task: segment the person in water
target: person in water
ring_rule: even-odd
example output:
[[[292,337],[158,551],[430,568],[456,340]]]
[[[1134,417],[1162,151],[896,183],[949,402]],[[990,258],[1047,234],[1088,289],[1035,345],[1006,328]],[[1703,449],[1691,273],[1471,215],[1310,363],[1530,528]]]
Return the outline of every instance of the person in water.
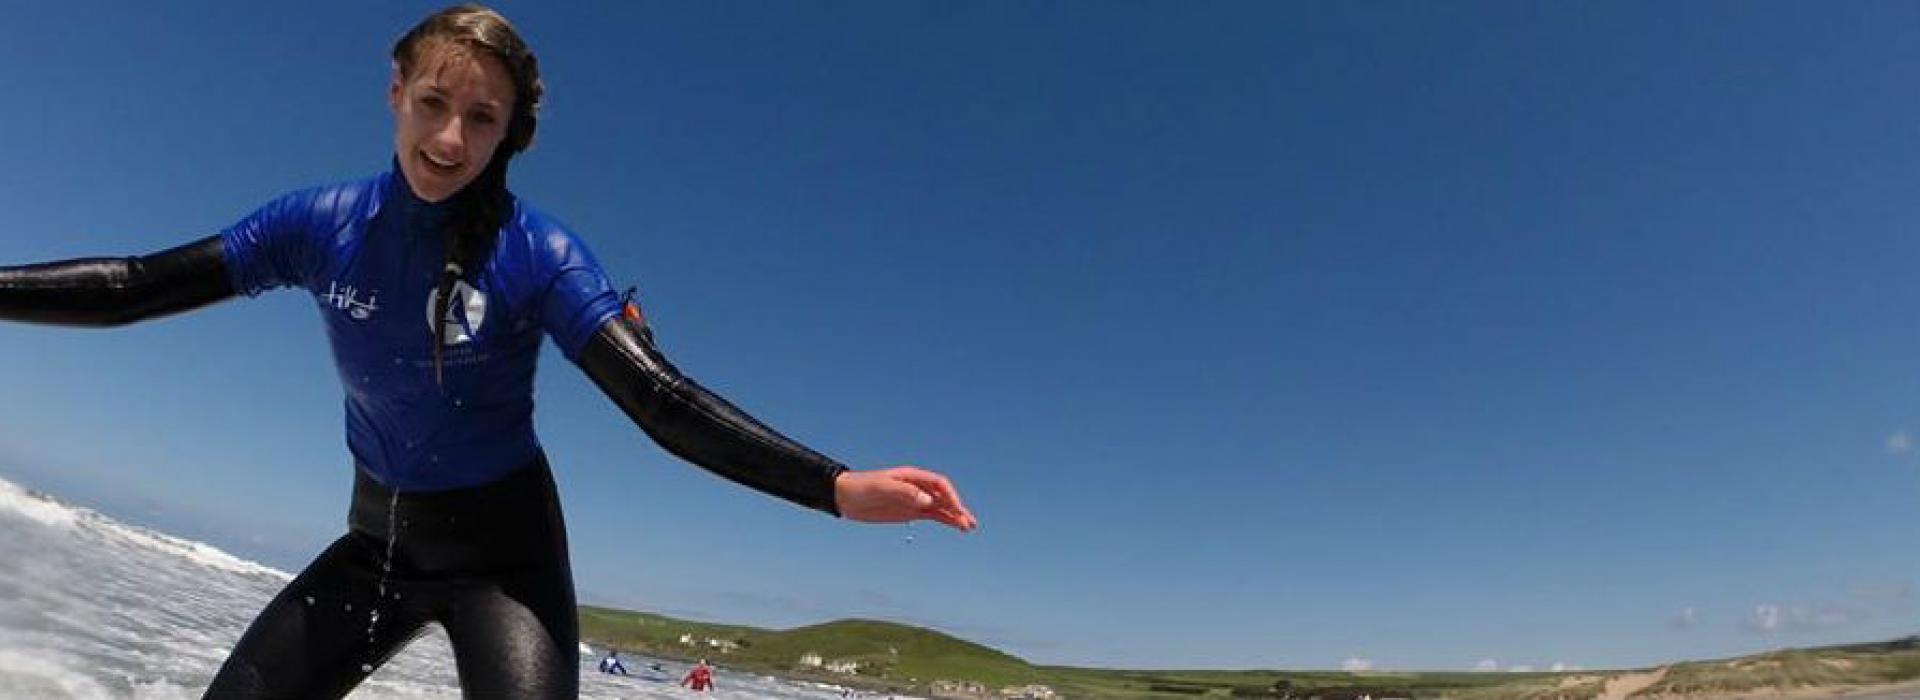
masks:
[[[701,659],[689,672],[685,678],[680,682],[681,686],[690,688],[696,692],[700,692],[714,690],[712,678],[712,672],[705,659]]]
[[[629,675],[627,670],[619,657],[619,653],[616,648],[615,650],[610,650],[609,656],[602,659],[599,666],[599,670],[604,673],[623,675]]]
[[[671,453],[735,482],[834,516],[879,524],[931,519],[966,532],[977,524],[946,477],[911,466],[854,471],[774,431],[680,373],[659,349],[637,306],[623,302],[582,240],[506,186],[510,162],[533,143],[543,88],[535,55],[504,17],[484,7],[458,5],[427,17],[395,42],[387,100],[395,121],[391,168],[363,179],[293,192],[269,202],[217,235],[143,257],[85,259],[0,268],[0,319],[78,326],[114,326],[173,314],[280,287],[304,288],[318,304],[345,394],[346,438],[357,469],[346,532],[285,586],[245,631],[205,692],[215,698],[344,696],[431,623],[440,623],[452,644],[463,694],[476,697],[572,698],[579,688],[578,623],[565,529],[550,470],[532,426],[532,380],[543,333],[650,437]]]

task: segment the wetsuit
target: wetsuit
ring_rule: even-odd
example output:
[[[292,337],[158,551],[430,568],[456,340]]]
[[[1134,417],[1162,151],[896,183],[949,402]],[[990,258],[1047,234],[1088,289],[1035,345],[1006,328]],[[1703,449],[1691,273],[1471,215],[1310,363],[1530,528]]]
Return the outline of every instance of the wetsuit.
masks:
[[[516,197],[487,264],[457,285],[447,316],[431,320],[431,301],[451,211],[417,200],[396,170],[358,181],[296,192],[276,199],[214,237],[142,258],[94,258],[0,269],[0,319],[83,326],[112,326],[194,309],[241,294],[252,296],[276,287],[298,287],[312,294],[324,319],[345,396],[347,442],[358,471],[347,531],[274,598],[246,632],[207,690],[208,697],[339,697],[349,691],[431,622],[441,623],[451,639],[464,692],[477,697],[575,697],[578,685],[577,619],[563,520],[543,451],[531,427],[533,373],[544,334],[666,450],[734,481],[836,516],[832,483],[845,468],[769,429],[683,375],[659,352],[638,314],[626,310],[588,249],[564,227]],[[432,373],[431,323],[445,324],[444,371],[438,383]]]
[[[616,657],[609,657],[602,659],[599,670],[604,673],[624,675],[628,675],[628,672],[623,663]]]
[[[694,667],[683,681],[682,685],[690,688],[694,691],[705,691],[713,689],[711,669],[703,665]]]

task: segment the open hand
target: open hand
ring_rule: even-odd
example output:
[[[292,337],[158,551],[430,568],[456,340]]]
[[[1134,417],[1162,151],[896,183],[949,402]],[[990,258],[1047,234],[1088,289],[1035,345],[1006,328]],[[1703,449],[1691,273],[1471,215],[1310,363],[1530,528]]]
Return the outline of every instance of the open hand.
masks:
[[[898,523],[924,519],[936,521],[964,532],[971,531],[978,526],[977,521],[962,503],[957,492],[946,477],[931,471],[908,466],[844,472],[835,481],[835,504],[842,516],[852,520],[874,523]]]

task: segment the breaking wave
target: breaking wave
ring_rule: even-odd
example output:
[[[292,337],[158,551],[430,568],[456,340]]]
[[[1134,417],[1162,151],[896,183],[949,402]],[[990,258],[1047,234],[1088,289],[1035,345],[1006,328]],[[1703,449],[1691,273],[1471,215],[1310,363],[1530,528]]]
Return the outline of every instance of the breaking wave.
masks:
[[[253,616],[292,578],[287,572],[240,558],[212,546],[126,523],[0,479],[0,698],[128,698],[158,700],[199,697]],[[351,698],[458,698],[459,693],[451,646],[436,626],[361,684]],[[581,698],[684,698],[686,693],[674,685],[597,674],[593,654],[582,654]],[[839,697],[830,690],[722,671],[715,680],[726,696],[791,699]],[[651,659],[633,655],[626,663],[644,665]]]

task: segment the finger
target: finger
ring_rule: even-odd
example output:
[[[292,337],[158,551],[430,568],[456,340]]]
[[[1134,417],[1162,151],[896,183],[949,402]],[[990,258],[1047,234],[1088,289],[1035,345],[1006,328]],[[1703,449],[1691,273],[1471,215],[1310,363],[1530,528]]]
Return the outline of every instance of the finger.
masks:
[[[903,468],[899,476],[905,480],[931,492],[941,500],[951,503],[964,510],[964,505],[956,489],[952,486],[951,481],[941,474],[916,468]]]
[[[949,504],[944,504],[931,510],[927,513],[939,521],[964,532],[972,531],[977,526],[977,522],[966,509]]]
[[[968,529],[964,518],[947,510],[936,509],[923,512],[919,514],[920,518],[934,521],[964,532]]]
[[[952,486],[950,481],[937,474],[928,473],[927,481],[921,486],[937,494],[940,508],[948,511],[963,525],[962,529],[970,531],[978,526],[977,520],[961,499],[957,490]]]
[[[875,485],[877,492],[901,507],[916,511],[935,506],[939,500],[937,495],[910,481],[898,479],[886,479],[877,481]]]
[[[956,517],[967,523],[967,530],[975,526],[975,519],[970,510],[959,500],[957,492],[951,491],[943,501],[943,507],[951,510]]]
[[[944,504],[929,512],[938,512],[942,517],[943,522],[951,522],[956,524],[955,526],[964,531],[970,531],[975,525],[975,518],[964,508]]]
[[[887,480],[885,490],[896,493],[895,497],[909,502],[909,512],[900,514],[901,520],[922,519],[935,520],[964,531],[970,531],[978,527],[978,521],[964,504],[949,479],[939,473],[908,465],[901,465],[870,473],[885,476]],[[913,493],[909,501],[902,492]]]

